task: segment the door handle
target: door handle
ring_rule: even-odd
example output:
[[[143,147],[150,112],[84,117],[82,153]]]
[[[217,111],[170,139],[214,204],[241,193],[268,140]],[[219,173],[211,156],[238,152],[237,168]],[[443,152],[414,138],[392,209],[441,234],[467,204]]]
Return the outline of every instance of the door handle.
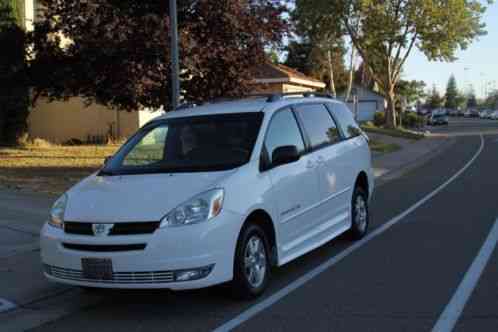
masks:
[[[306,168],[310,169],[315,168],[316,165],[314,161],[312,160],[308,160],[306,164]]]
[[[325,161],[324,157],[322,156],[318,156],[317,161],[318,164],[323,164]]]

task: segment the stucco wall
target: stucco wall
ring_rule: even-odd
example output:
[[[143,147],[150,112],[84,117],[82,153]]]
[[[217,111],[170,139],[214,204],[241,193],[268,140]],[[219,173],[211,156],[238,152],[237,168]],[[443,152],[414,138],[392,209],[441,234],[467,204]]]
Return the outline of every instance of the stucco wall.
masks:
[[[71,139],[77,139],[82,141],[86,141],[90,138],[95,137],[106,137],[112,131],[113,137],[127,137],[134,133],[139,127],[139,112],[129,112],[112,110],[100,105],[93,105],[86,108],[80,98],[72,98],[66,102],[55,102],[49,103],[44,100],[40,100],[30,114],[28,118],[29,135],[34,138],[42,138],[55,143],[63,143]]]
[[[314,89],[310,87],[306,87],[292,84],[283,84],[283,92],[286,93],[305,92],[310,92],[315,91]]]

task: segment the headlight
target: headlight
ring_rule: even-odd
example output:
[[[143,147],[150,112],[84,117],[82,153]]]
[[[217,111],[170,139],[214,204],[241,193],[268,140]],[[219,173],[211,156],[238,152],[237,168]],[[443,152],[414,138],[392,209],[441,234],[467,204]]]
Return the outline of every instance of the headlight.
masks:
[[[54,203],[50,212],[50,216],[49,225],[59,228],[63,229],[64,217],[65,211],[67,203],[67,196],[68,195],[64,194]]]
[[[168,213],[161,221],[160,227],[170,227],[194,224],[210,220],[218,215],[221,211],[223,205],[224,195],[223,189],[215,189],[200,194],[185,203],[182,204]]]

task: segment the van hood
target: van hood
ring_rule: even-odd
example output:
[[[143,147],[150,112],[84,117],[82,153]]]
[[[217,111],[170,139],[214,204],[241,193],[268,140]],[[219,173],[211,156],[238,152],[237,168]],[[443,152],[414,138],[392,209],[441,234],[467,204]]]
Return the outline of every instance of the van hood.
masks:
[[[125,222],[158,221],[174,208],[200,193],[214,188],[221,182],[237,170],[203,173],[181,173],[111,176],[102,176],[92,175],[81,182],[67,192],[68,198],[64,219],[68,221],[114,223]]]

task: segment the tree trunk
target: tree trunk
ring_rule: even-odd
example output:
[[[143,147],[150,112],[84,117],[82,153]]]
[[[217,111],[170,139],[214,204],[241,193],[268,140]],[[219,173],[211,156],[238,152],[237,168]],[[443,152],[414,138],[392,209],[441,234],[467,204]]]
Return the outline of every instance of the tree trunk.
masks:
[[[354,65],[355,53],[355,48],[352,42],[351,47],[351,51],[350,68],[348,81],[348,85],[345,97],[345,101],[347,102],[349,100],[352,88],[353,82]]]
[[[333,97],[336,98],[337,94],[336,93],[334,78],[334,73],[333,68],[331,55],[331,51],[330,50],[327,52],[328,58],[329,73],[330,83],[330,90]]]
[[[386,121],[385,126],[388,128],[396,128],[397,124],[395,104],[396,104],[396,97],[394,92],[394,88],[391,88],[387,95],[387,100],[388,104],[387,108],[385,112],[385,117]]]

